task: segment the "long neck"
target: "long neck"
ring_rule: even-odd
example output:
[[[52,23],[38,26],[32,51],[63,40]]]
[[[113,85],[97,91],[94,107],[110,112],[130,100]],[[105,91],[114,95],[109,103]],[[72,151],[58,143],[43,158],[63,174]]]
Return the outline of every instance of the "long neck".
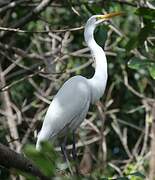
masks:
[[[92,103],[100,99],[104,92],[106,86],[107,78],[107,62],[105,54],[102,48],[98,45],[94,39],[94,31],[95,27],[88,26],[88,27],[86,26],[84,34],[85,38],[85,40],[87,44],[91,51],[91,53],[95,62],[96,68],[95,66],[95,71],[94,76],[90,79],[89,80],[89,84],[90,82],[92,93],[91,91],[92,97]]]

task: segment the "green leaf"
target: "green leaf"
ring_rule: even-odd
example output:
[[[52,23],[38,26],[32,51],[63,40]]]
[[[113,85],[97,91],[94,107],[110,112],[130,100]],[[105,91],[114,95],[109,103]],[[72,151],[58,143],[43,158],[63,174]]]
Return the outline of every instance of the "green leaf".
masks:
[[[132,69],[138,70],[143,69],[147,69],[149,72],[152,78],[155,79],[155,62],[148,59],[144,59],[144,60],[134,57],[135,58],[131,58],[128,63],[128,67]]]
[[[100,46],[104,46],[105,42],[107,38],[108,27],[104,25],[103,25],[99,27],[98,27],[97,31],[95,33],[95,38],[97,42]]]
[[[46,143],[43,143],[41,151],[36,151],[35,147],[31,145],[27,145],[24,150],[25,153],[27,157],[29,157],[41,170],[46,176],[50,176],[54,174],[56,167],[57,157],[55,152],[53,148],[50,143],[44,142]]]
[[[146,178],[145,177],[142,173],[138,172],[135,172],[128,175],[140,177],[142,178]]]
[[[151,33],[152,32],[154,31],[154,25],[153,27],[152,23],[151,23],[147,25],[141,29],[137,36],[130,37],[130,39],[127,43],[126,46],[126,50],[129,51],[135,48],[143,45],[144,43],[144,42]]]
[[[138,43],[138,39],[137,36],[133,36],[133,38],[132,36],[128,42],[127,41],[126,47],[125,47],[127,51],[129,51],[137,47]]]
[[[139,34],[138,35],[138,44],[140,44],[140,45],[144,43],[144,42],[152,31],[152,27],[154,26],[148,25],[146,26],[140,30]]]
[[[152,78],[155,79],[155,64],[150,64],[152,65],[148,67],[149,72]]]
[[[142,68],[145,68],[148,64],[149,66],[151,62],[148,61],[150,60],[145,59],[147,60],[142,60],[138,58],[134,57],[135,58],[130,59],[128,63],[128,67],[132,69],[138,70]]]
[[[33,176],[27,173],[23,172],[19,170],[16,170],[16,173],[19,175],[21,175],[27,179],[25,180],[36,180],[36,177]]]
[[[145,17],[146,19],[150,19],[150,20],[154,19],[155,15],[155,10],[154,9],[146,8],[142,7],[144,8],[138,8],[135,13],[135,14]]]
[[[129,180],[129,178],[124,176],[125,177],[119,177],[115,179],[111,179],[114,180]]]

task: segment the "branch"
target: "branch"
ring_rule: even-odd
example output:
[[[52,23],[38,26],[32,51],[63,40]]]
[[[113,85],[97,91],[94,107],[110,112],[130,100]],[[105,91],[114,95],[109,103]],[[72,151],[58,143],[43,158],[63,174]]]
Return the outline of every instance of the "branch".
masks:
[[[154,180],[155,174],[155,103],[154,101],[152,108],[152,128],[151,132],[152,131],[151,135],[152,135],[151,144],[151,148],[150,163],[150,169],[149,176],[149,180]]]
[[[10,28],[4,27],[0,27],[0,31],[12,32],[19,33],[31,33],[29,34],[36,33],[41,33],[42,34],[47,33],[45,34],[52,32],[62,32],[73,31],[77,31],[85,28],[83,27],[85,26],[81,26],[79,27],[68,28],[62,29],[54,29],[39,31],[29,31],[17,28]]]
[[[32,53],[30,54],[23,50],[19,48],[12,46],[11,46],[7,44],[1,43],[0,41],[0,49],[2,49],[4,51],[8,51],[10,54],[12,52],[24,58],[27,57],[25,58],[36,59],[42,61],[45,59],[39,55]]]
[[[41,13],[52,1],[53,0],[42,0],[40,4],[31,11],[25,16],[20,19],[14,24],[10,27],[13,28],[18,28],[22,27],[26,24],[31,21],[35,18],[37,17],[37,15]],[[1,40],[8,36],[8,34],[11,32],[6,32],[1,38]]]
[[[6,146],[0,143],[0,165],[4,166],[5,168],[10,169],[12,168],[17,169],[30,174],[34,176],[36,176],[40,178],[42,180],[49,180],[49,178],[44,175],[33,163],[33,162],[26,158],[22,155],[18,153],[17,153],[10,149]]]
[[[118,3],[124,5],[128,5],[134,7],[138,7],[138,3],[133,3],[126,0],[110,0],[113,2]],[[140,7],[144,7],[142,4]]]
[[[42,2],[30,12],[25,16],[18,21],[18,22],[11,27],[15,28],[18,28],[23,26],[30,21],[34,19],[33,18],[37,16],[41,12],[53,1],[51,0],[42,0],[44,1],[40,1]]]
[[[23,4],[21,3],[25,2],[25,0],[19,0],[11,2],[5,6],[0,8],[0,14],[5,12],[9,9],[14,8],[20,4]],[[29,1],[30,1],[31,0],[29,0]]]
[[[11,105],[10,96],[8,91],[4,91],[6,92],[1,93],[1,99],[3,103],[2,104],[2,105],[4,109],[8,114],[6,117],[7,121],[7,123],[10,133],[11,137],[17,141],[14,141],[13,143],[14,147],[13,148],[17,150],[15,151],[19,151],[20,147],[19,135],[18,132],[17,125],[15,119],[11,118],[12,116],[13,118],[13,111],[11,107]],[[3,88],[6,84],[6,82],[4,74],[2,70],[1,63],[0,66],[0,79],[1,85]]]

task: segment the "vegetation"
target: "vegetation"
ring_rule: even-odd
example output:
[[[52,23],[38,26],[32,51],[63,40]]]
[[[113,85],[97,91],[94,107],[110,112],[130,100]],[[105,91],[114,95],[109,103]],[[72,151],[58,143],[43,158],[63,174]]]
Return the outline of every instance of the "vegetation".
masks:
[[[155,92],[155,88],[154,84],[155,74],[155,4],[153,0],[146,1],[142,0],[137,1],[131,0],[98,0],[94,1],[78,0],[66,0],[62,1],[56,0],[49,0],[37,1],[23,0],[11,1],[0,1],[0,142],[18,153],[23,154],[37,166],[46,177],[56,177],[60,179],[72,179],[73,177],[79,179],[105,179],[138,180],[145,179],[154,180],[155,176],[155,155],[152,153],[155,149],[155,102],[154,98]],[[43,146],[43,152],[36,152],[34,147],[36,140],[36,136],[40,129],[47,109],[53,97],[65,81],[72,76],[80,74],[88,78],[92,77],[94,70],[90,53],[84,41],[83,34],[83,28],[86,21],[91,15],[119,11],[124,12],[123,16],[114,18],[97,29],[95,36],[96,41],[103,47],[106,52],[108,63],[108,83],[104,97],[95,105],[91,107],[85,120],[77,132],[77,145],[78,157],[77,166],[70,157],[70,168],[63,161],[61,155],[59,146],[53,147],[46,142]],[[10,166],[5,167],[0,158],[0,175],[0,179],[13,179],[26,177],[26,179],[38,179],[34,174],[26,174],[18,169],[12,171]],[[79,167],[80,177],[75,176],[75,166]],[[67,146],[69,156],[71,153],[71,141],[69,141]],[[5,158],[7,162],[13,160]]]

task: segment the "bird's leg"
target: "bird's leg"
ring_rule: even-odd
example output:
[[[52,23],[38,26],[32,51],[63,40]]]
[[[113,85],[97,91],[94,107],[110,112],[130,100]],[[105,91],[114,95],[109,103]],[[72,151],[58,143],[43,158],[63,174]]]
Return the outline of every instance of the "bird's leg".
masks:
[[[73,142],[72,155],[74,160],[76,161],[77,158],[76,145],[75,132],[73,130]]]
[[[65,164],[66,162],[70,171],[71,175],[73,175],[73,173],[72,169],[70,165],[70,162],[69,162],[66,150],[66,146],[67,136],[65,136],[63,143],[61,145],[61,150],[64,158]]]
[[[73,142],[72,155],[75,162],[75,166],[76,174],[79,175],[79,172],[77,162],[76,163],[77,157],[76,144],[75,131],[73,131]]]
[[[64,159],[65,162],[67,162],[68,158],[67,156],[66,147],[67,136],[65,136],[64,140],[61,145],[61,149]]]

